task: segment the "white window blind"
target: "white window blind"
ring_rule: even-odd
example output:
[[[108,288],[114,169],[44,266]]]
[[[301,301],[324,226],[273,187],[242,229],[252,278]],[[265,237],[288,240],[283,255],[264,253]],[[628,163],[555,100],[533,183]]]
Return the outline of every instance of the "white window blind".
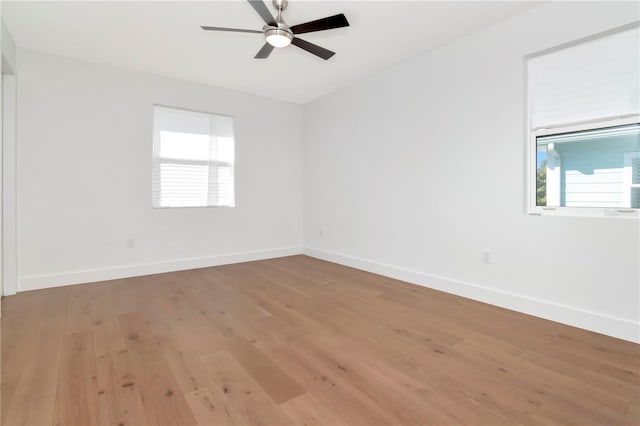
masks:
[[[637,114],[640,114],[640,30],[636,27],[531,58],[527,62],[529,110],[531,130],[571,123]]]
[[[153,159],[153,208],[180,207],[235,206],[234,188],[234,142],[232,118],[211,114],[158,106],[154,106]]]

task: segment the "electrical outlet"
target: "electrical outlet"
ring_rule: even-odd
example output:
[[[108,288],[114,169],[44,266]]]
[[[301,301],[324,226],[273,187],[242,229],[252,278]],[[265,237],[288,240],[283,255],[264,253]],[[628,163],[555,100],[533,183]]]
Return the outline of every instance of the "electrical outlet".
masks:
[[[323,229],[321,228],[319,228],[318,234],[321,238],[323,235]]]
[[[130,238],[126,240],[126,247],[130,249],[135,247],[135,239],[131,238]]]
[[[486,264],[490,264],[492,263],[492,259],[491,252],[487,251],[483,251],[485,252],[482,252],[482,262]]]

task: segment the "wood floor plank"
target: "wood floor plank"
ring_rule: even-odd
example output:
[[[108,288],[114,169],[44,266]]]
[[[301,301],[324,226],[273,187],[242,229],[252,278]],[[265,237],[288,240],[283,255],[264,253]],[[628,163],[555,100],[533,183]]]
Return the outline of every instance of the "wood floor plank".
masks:
[[[94,351],[97,358],[104,357],[117,353],[126,349],[125,341],[120,328],[120,324],[113,305],[110,289],[107,285],[103,285],[97,290],[95,299],[92,301],[91,312],[91,322],[92,326],[90,330],[94,337]]]
[[[468,374],[462,379],[442,372],[437,368],[430,368],[428,372],[429,380],[420,380],[425,374],[426,367],[408,369],[385,357],[383,361],[367,356],[367,350],[348,340],[339,340],[326,336],[307,341],[303,346],[307,359],[314,359],[316,364],[343,378],[349,383],[360,390],[379,405],[384,407],[404,424],[443,424],[455,414],[465,414],[455,421],[460,424],[470,422],[470,424],[503,423],[505,418],[525,423],[524,417],[515,409],[511,398],[497,399],[473,385],[475,379],[485,386],[487,377]],[[449,398],[442,398],[441,393],[450,392],[449,387],[464,396],[453,407]],[[482,406],[492,408],[489,410],[477,410],[477,405],[468,401],[482,401]],[[428,403],[430,408],[427,414],[421,407]],[[445,389],[438,383],[445,383],[449,386]],[[510,397],[511,393],[504,392],[504,396]],[[421,355],[417,352],[416,359]]]
[[[228,350],[239,363],[251,376],[255,381],[259,383],[269,396],[277,403],[281,403],[304,393],[303,389],[263,352],[248,341],[244,336],[235,333],[226,339],[226,343]]]
[[[640,424],[640,403],[636,401],[631,404],[626,413],[622,424],[629,425],[636,425]]]
[[[221,392],[230,404],[232,410],[241,420],[241,424],[258,425],[291,425],[292,422],[241,365],[227,351],[219,351],[202,357],[204,362],[217,385],[217,390]]]
[[[289,416],[296,425],[315,426],[326,426],[330,425],[334,426],[347,425],[347,423],[330,410],[316,398],[309,393],[298,396],[279,405],[285,413]]]
[[[54,426],[73,425],[81,426],[88,425],[105,425],[109,423],[108,407],[100,403],[100,399],[95,397],[98,393],[98,385],[95,354],[94,353],[93,340],[91,334],[86,332],[79,332],[65,335],[62,346],[60,368],[54,417]]]
[[[96,396],[101,408],[105,406],[109,414],[110,424],[126,426],[144,425],[149,424],[138,387],[138,374],[133,363],[129,359],[128,349],[115,349],[104,353],[98,357],[96,367],[97,371],[98,389]]]
[[[168,366],[159,351],[152,335],[145,323],[144,318],[139,314],[126,314],[119,317],[121,328],[123,332],[138,386],[148,421],[152,424],[159,425],[194,425],[196,422],[183,395],[179,390],[179,387]]]
[[[287,371],[298,379],[303,387],[311,394],[337,414],[343,421],[349,424],[394,424],[394,417],[364,393],[349,382],[343,379],[335,369],[329,368],[302,354],[300,349],[294,351],[290,346],[272,349],[271,355],[281,364],[287,366]]]
[[[5,425],[50,425],[53,420],[60,360],[60,353],[64,332],[65,317],[48,317],[39,319],[38,331],[33,348],[24,366],[6,417],[3,421]]]
[[[4,342],[10,342],[1,345],[1,366],[2,386],[0,392],[2,396],[2,419],[6,418],[9,407],[25,364],[34,350],[36,343],[38,327],[40,316],[33,313],[40,312],[43,293],[39,293],[30,298],[26,295],[17,295],[8,299],[3,297],[2,337]]]
[[[211,425],[220,426],[230,425],[228,426],[243,424],[241,418],[233,412],[231,405],[227,399],[218,395],[214,396],[217,392],[213,392],[206,388],[198,388],[198,389],[188,393],[185,396],[188,403],[199,425],[207,426]]]
[[[114,280],[109,282],[109,286],[115,311],[119,314],[136,313],[139,307],[137,303],[137,292],[140,290],[139,285],[139,279],[133,278]]]
[[[108,412],[110,424],[124,426],[146,424],[147,420],[142,401],[136,382],[135,372],[131,364],[112,298],[112,288],[108,285],[101,285],[92,304],[92,331],[94,343],[94,350],[96,358],[97,391],[96,396],[100,409]]]
[[[282,258],[29,292],[2,299],[1,341],[2,345],[2,425],[193,425],[487,425],[525,424],[640,425],[640,345],[582,330],[385,277],[304,256]]]
[[[38,347],[38,342],[41,337],[38,333],[42,318],[65,318],[68,304],[69,287],[62,287],[34,292],[24,293],[2,299],[3,310],[2,327],[3,344],[1,346],[1,357],[2,387],[0,393],[2,397],[2,420],[6,419],[11,403],[14,394],[25,367]]]
[[[93,324],[93,302],[96,292],[100,288],[94,284],[88,284],[86,285],[70,287],[65,327],[65,334],[78,333],[90,329]]]
[[[187,329],[184,333],[178,332],[156,336],[156,341],[180,388],[184,394],[187,402],[199,425],[226,425],[241,424],[241,418],[234,413],[230,403],[225,396],[200,357],[195,351],[186,335]]]
[[[600,372],[581,369],[573,364],[568,362],[537,353],[536,351],[528,350],[519,355],[520,358],[529,362],[541,368],[575,380],[580,383],[584,383],[586,387],[609,393],[625,399],[635,391],[638,387],[640,383],[630,383],[619,377],[614,374],[604,375]],[[640,393],[637,397],[640,398]]]

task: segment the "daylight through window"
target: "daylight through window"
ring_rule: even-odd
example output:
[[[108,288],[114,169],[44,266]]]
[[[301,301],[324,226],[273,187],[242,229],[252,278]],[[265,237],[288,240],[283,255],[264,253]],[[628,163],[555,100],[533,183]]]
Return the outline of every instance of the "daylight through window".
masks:
[[[159,106],[154,106],[153,158],[153,208],[184,207],[235,206],[234,190],[234,142],[232,118],[218,115]]]
[[[536,137],[537,153],[536,206],[574,207],[640,208],[640,124],[624,125],[595,130],[580,131],[569,133]]]

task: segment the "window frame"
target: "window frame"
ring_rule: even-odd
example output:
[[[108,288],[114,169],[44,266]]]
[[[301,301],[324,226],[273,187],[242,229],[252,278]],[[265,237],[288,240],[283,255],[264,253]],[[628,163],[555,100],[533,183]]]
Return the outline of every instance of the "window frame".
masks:
[[[157,103],[151,104],[151,201],[151,206],[153,210],[177,209],[196,209],[219,208],[233,208],[237,207],[236,178],[237,151],[236,148],[236,125],[235,116],[202,110],[181,107],[177,107],[172,105]],[[208,165],[213,164],[230,166],[233,183],[233,205],[214,205],[192,206],[154,206],[154,175],[156,164],[156,158],[154,154],[154,146],[156,135],[156,131],[154,117],[155,107],[178,110],[188,112],[211,115],[230,118],[233,135],[234,160],[233,163],[222,161],[186,160],[171,158],[167,158],[163,161],[158,160],[158,164],[164,163],[171,164],[191,164]]]
[[[593,130],[635,124],[640,124],[640,115],[628,116],[561,125],[544,128],[534,129],[528,132],[527,151],[528,156],[527,179],[527,213],[530,215],[586,217],[605,217],[635,219],[640,218],[640,208],[593,207],[567,207],[537,206],[536,198],[537,176],[537,137],[548,136],[567,133]]]
[[[640,168],[640,151],[633,152],[628,152],[624,154],[624,198],[631,199],[634,189],[640,192],[640,182],[633,184],[634,174],[634,167],[633,163],[636,162],[639,164],[636,167]],[[635,173],[640,176],[640,169]]]

